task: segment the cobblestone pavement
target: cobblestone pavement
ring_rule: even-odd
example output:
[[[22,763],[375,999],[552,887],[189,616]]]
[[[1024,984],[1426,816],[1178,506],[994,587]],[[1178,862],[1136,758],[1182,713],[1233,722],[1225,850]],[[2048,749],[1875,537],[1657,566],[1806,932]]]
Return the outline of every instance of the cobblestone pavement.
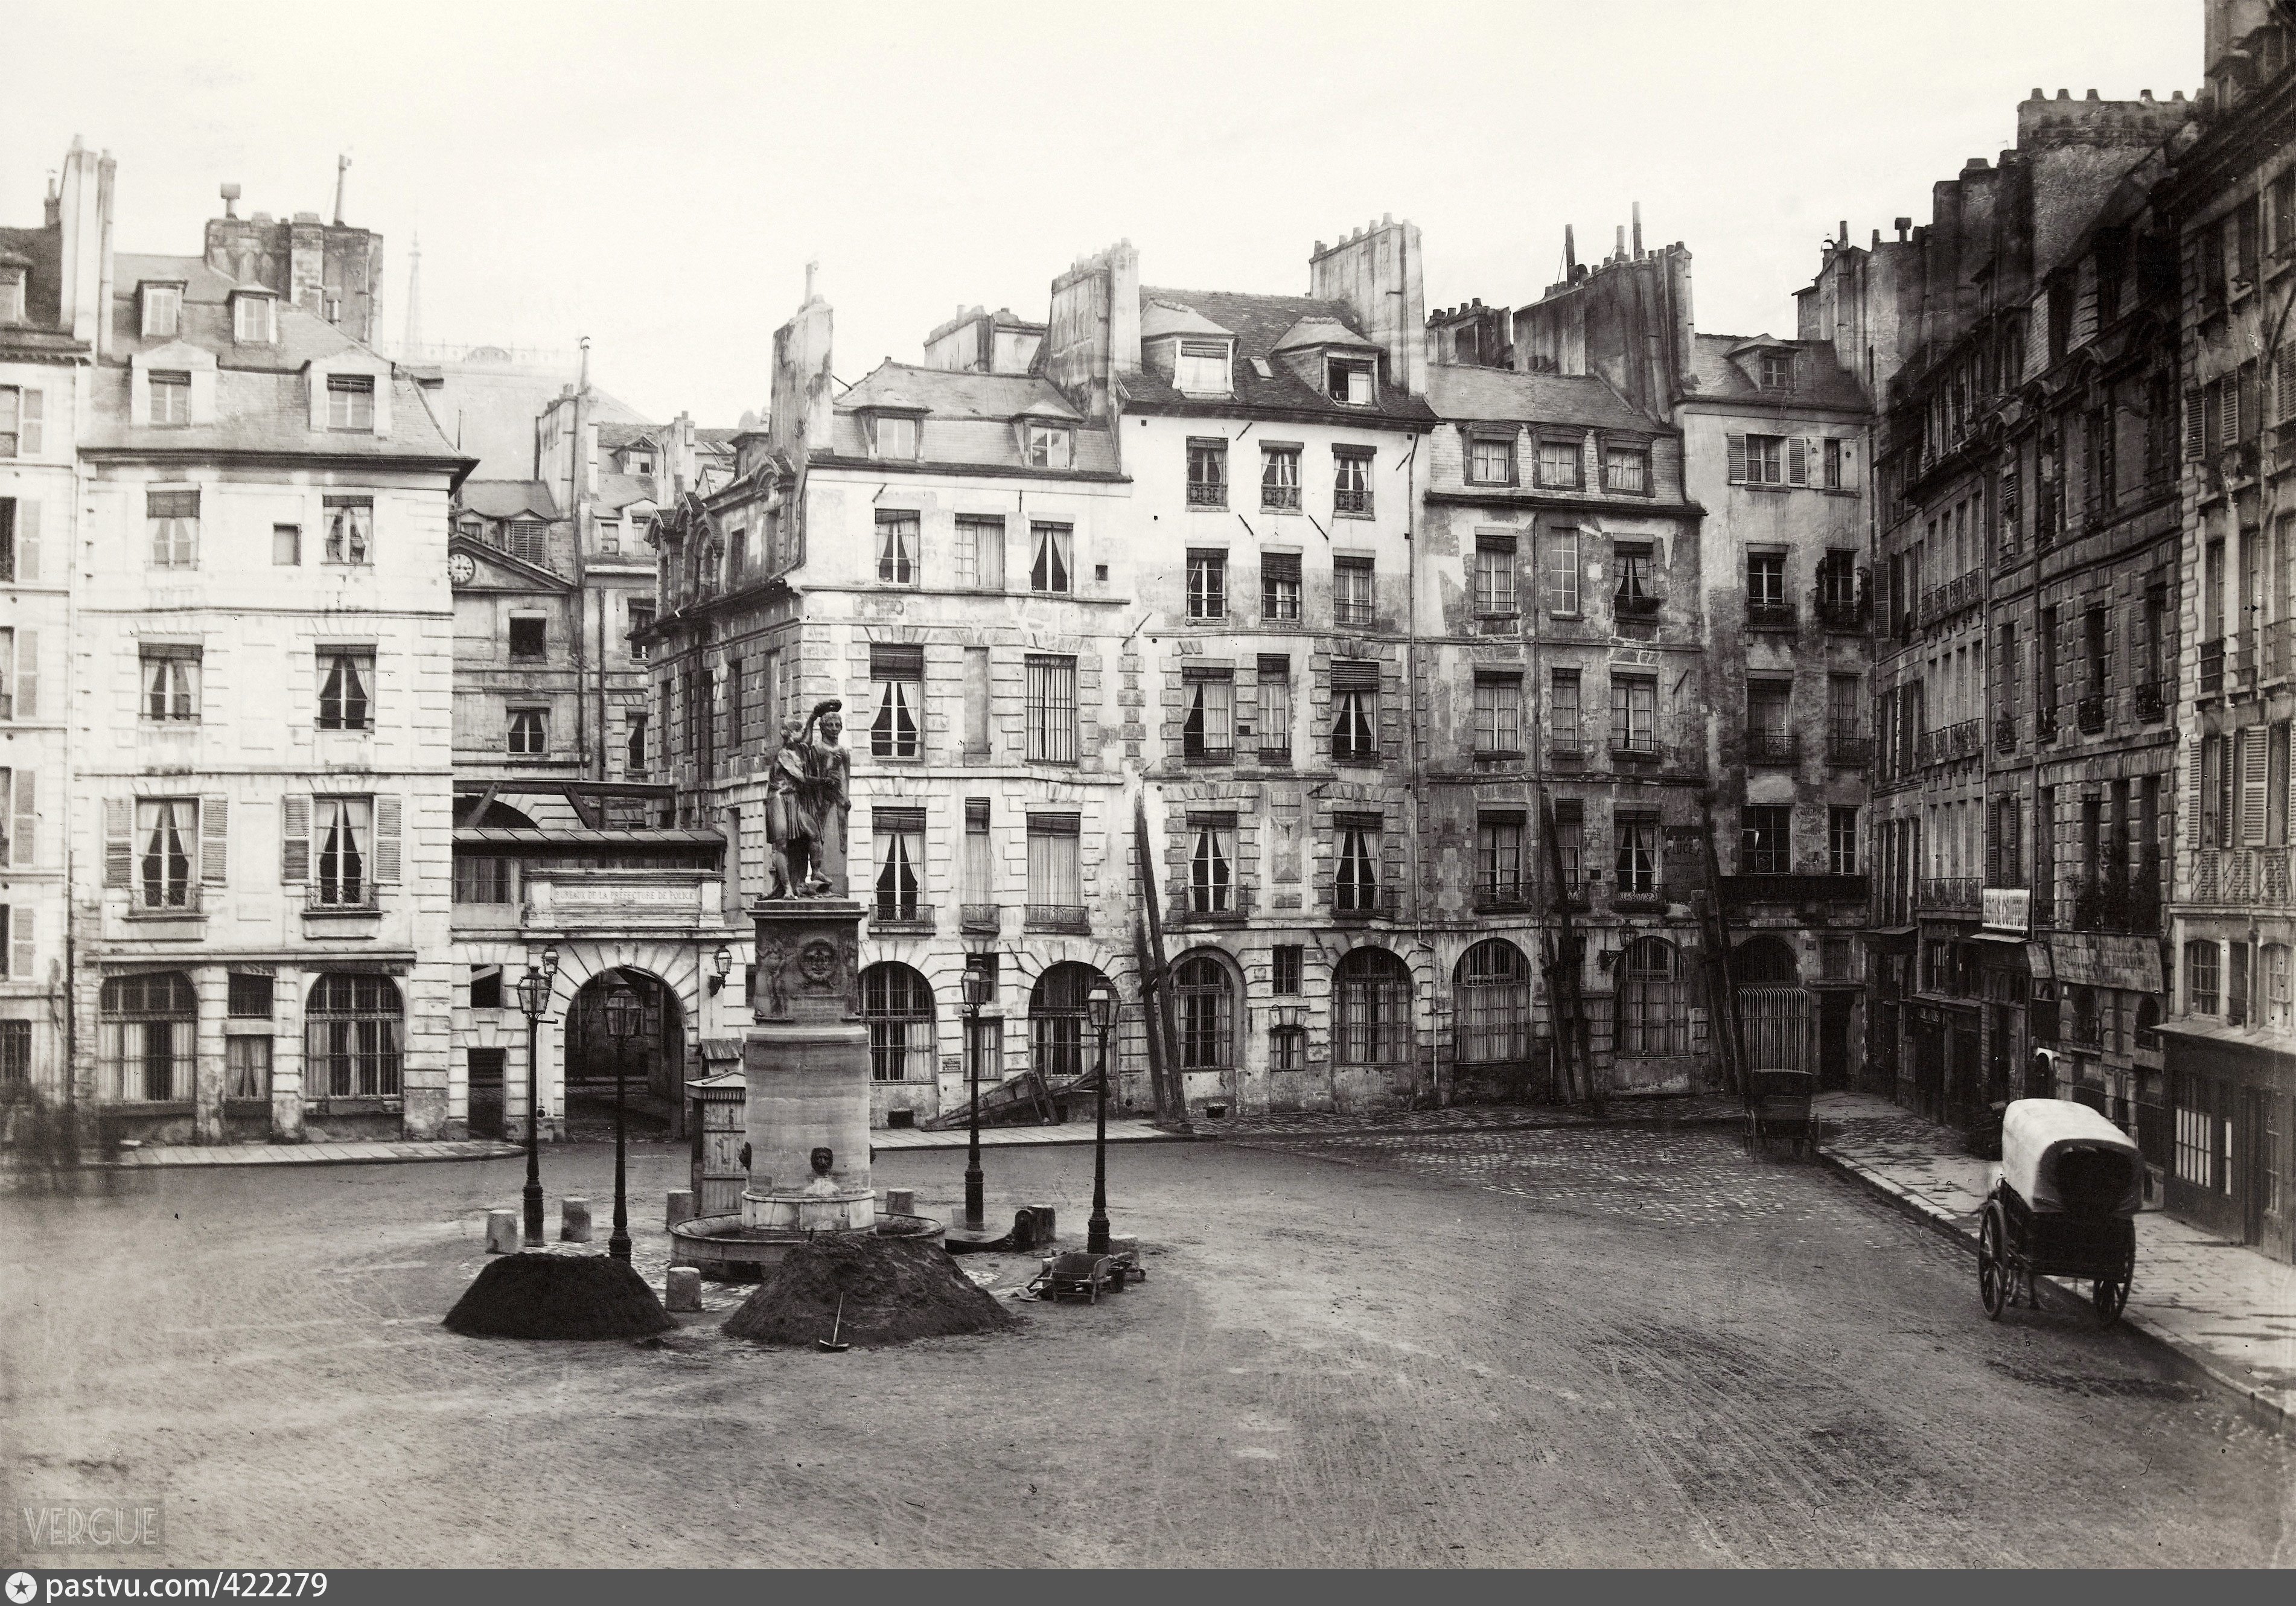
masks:
[[[1547,1105],[1458,1105],[1439,1110],[1348,1113],[1302,1111],[1197,1120],[1197,1135],[1240,1140],[1570,1127],[1731,1124],[1740,1119],[1742,1106],[1734,1100],[1718,1095],[1666,1096],[1612,1099],[1599,1118],[1572,1108]]]

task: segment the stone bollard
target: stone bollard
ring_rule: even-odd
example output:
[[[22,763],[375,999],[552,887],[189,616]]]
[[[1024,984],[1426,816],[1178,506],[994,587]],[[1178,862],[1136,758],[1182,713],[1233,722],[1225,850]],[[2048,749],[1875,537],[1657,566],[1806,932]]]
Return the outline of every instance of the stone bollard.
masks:
[[[695,1217],[694,1194],[692,1190],[672,1190],[668,1192],[665,1226],[672,1229]]]
[[[673,1312],[698,1312],[701,1309],[701,1273],[697,1267],[673,1265],[667,1272],[665,1308]]]
[[[562,1223],[561,1237],[562,1241],[582,1243],[592,1241],[592,1222],[589,1200],[586,1198],[566,1197],[562,1201]]]
[[[517,1212],[510,1209],[491,1209],[487,1214],[487,1249],[488,1253],[497,1254],[516,1252],[520,1247],[521,1229]]]
[[[910,1217],[914,1215],[914,1191],[908,1189],[888,1189],[886,1195],[888,1214],[897,1217]]]

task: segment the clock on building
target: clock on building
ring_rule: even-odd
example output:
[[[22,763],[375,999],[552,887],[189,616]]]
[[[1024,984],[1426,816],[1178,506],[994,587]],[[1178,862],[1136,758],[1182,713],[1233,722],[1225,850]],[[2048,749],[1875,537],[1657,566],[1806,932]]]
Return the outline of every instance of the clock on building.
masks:
[[[465,585],[474,578],[476,566],[474,558],[468,553],[458,552],[451,554],[449,567],[450,580],[456,585]]]

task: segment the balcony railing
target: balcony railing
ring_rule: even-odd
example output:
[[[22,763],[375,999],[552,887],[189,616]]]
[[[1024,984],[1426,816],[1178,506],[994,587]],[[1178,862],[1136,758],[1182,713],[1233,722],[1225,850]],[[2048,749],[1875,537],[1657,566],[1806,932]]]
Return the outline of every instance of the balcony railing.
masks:
[[[1620,621],[1651,622],[1659,619],[1661,609],[1660,599],[1650,596],[1613,596],[1614,615]]]
[[[1791,733],[1759,729],[1749,732],[1747,738],[1747,761],[1751,765],[1791,766],[1797,762],[1799,749],[1798,738]]]
[[[1935,878],[1924,877],[1917,884],[1916,906],[1923,909],[1945,911],[1974,910],[1980,906],[1980,881],[1974,878]]]
[[[1333,615],[1335,626],[1369,627],[1374,623],[1374,610],[1373,603],[1366,600],[1340,598],[1334,600]]]
[[[1368,488],[1337,488],[1334,493],[1334,510],[1338,514],[1369,515],[1373,510],[1372,493]]]
[[[1186,501],[1190,506],[1225,507],[1226,504],[1226,487],[1225,481],[1204,481],[1191,480],[1186,487]]]
[[[1088,910],[1083,905],[1057,905],[1029,904],[1025,906],[1024,926],[1029,930],[1072,933],[1083,933],[1089,930]]]
[[[966,934],[996,934],[1001,931],[1003,906],[996,904],[967,904],[959,905],[960,930]]]
[[[1292,750],[1289,741],[1273,742],[1263,740],[1258,750],[1259,761],[1264,766],[1289,767],[1292,760]]]
[[[1253,889],[1249,883],[1232,883],[1225,886],[1192,884],[1185,894],[1171,902],[1168,911],[1169,922],[1179,928],[1243,923],[1251,914]]]
[[[1841,731],[1830,731],[1827,739],[1827,751],[1829,762],[1844,766],[1864,766],[1871,762],[1874,750],[1874,740],[1861,733]]]
[[[2103,730],[2107,718],[2108,696],[2101,692],[2080,697],[2077,705],[2077,720],[2079,729],[2085,733],[2095,734]]]
[[[1226,745],[1215,746],[1192,739],[1184,742],[1184,756],[1185,762],[1193,765],[1217,765],[1232,763],[1234,756],[1234,747]]]
[[[1857,634],[1866,629],[1870,615],[1869,599],[1863,597],[1845,599],[1839,597],[1829,598],[1821,591],[1813,599],[1814,612],[1822,627],[1828,631]]]
[[[1400,912],[1400,888],[1382,887],[1354,889],[1334,887],[1332,913],[1335,920],[1398,919]]]
[[[2158,935],[2161,921],[2161,904],[2156,874],[2149,881],[2141,878],[2133,881],[2126,875],[2094,875],[2079,877],[2074,884],[2072,900],[2072,929],[2081,930]]]
[[[1797,625],[1797,610],[1792,602],[1749,602],[1747,618],[1749,628],[1758,630],[1792,630]]]
[[[1981,600],[1983,571],[1980,569],[1972,570],[1924,594],[1920,601],[1920,623],[1926,625],[1936,623],[1974,605]]]
[[[2192,902],[2211,905],[2289,907],[2296,904],[2291,894],[2291,848],[2285,848],[2202,850],[2196,856]]]
[[[2149,722],[2163,718],[2169,698],[2169,682],[2157,680],[2139,684],[2132,689],[2133,715],[2138,722]]]
[[[1669,889],[1665,882],[1654,876],[1638,876],[1625,875],[1615,879],[1611,897],[1612,906],[1661,904],[1668,901]]]
[[[1575,766],[1583,764],[1586,757],[1586,746],[1583,731],[1575,725],[1549,727],[1548,750],[1551,760],[1558,766]]]
[[[1993,723],[1993,737],[1996,751],[2002,753],[2011,753],[2016,749],[2018,736],[2017,721],[2013,714],[1997,715]]]
[[[1653,730],[1620,730],[1613,728],[1610,737],[1610,750],[1613,759],[1655,760],[1660,757],[1660,749]]]
[[[2199,696],[2219,695],[2223,692],[2225,643],[2219,639],[2202,643],[2199,649]]]
[[[380,891],[373,881],[350,882],[314,881],[306,887],[306,913],[324,914],[372,914],[380,907]]]
[[[1523,911],[1530,906],[1534,889],[1528,881],[1478,883],[1473,890],[1473,906],[1477,913],[1508,913]]]
[[[126,913],[133,919],[169,919],[199,914],[201,910],[201,885],[194,881],[170,887],[152,888],[139,877],[131,883],[129,901]]]
[[[873,930],[909,929],[931,930],[934,921],[933,905],[914,894],[893,894],[881,891],[875,895],[871,914]]]

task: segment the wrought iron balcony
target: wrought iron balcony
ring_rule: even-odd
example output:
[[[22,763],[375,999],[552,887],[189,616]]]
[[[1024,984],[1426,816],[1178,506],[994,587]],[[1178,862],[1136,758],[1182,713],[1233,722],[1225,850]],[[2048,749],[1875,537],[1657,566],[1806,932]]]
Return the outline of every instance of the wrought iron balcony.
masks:
[[[2106,724],[2108,698],[2106,694],[2099,692],[2083,696],[2077,704],[2077,720],[2079,729],[2085,733],[2096,733],[2103,730]]]
[[[2224,678],[2225,643],[2221,639],[2202,643],[2199,649],[2199,669],[2198,688],[2201,697],[2222,693]]]
[[[2191,901],[2196,904],[2220,906],[2256,906],[2285,908],[2296,906],[2296,897],[2292,897],[2292,850],[2286,848],[2203,850],[2196,856]]]
[[[1567,725],[1550,726],[1548,735],[1548,751],[1551,761],[1559,766],[1577,766],[1584,763],[1586,757],[1586,746],[1582,729],[1574,723]]]
[[[380,908],[380,890],[372,881],[351,881],[315,880],[307,885],[305,908],[308,914],[368,914],[375,913]]]
[[[2017,745],[2018,734],[2016,717],[2010,713],[1996,716],[1993,725],[1993,736],[1996,751],[2005,754],[2013,752]]]
[[[1827,740],[1827,756],[1830,763],[1846,766],[1864,766],[1871,762],[1874,752],[1874,742],[1871,738],[1855,731],[1829,731]]]
[[[1289,741],[1273,742],[1263,739],[1258,750],[1259,761],[1263,766],[1286,767],[1291,766],[1292,759],[1292,750]]]
[[[1193,737],[1184,740],[1184,757],[1186,763],[1193,765],[1218,765],[1232,763],[1235,755],[1232,745],[1210,745]]]
[[[1748,732],[1746,745],[1748,764],[1773,766],[1792,766],[1798,761],[1799,740],[1792,733],[1758,729]]]
[[[1814,612],[1823,629],[1840,633],[1862,634],[1867,626],[1871,612],[1869,598],[1861,595],[1851,598],[1827,597],[1821,589],[1813,599]]]
[[[1401,904],[1400,889],[1396,887],[1349,888],[1335,886],[1332,897],[1332,914],[1334,919],[1347,921],[1378,919],[1391,921],[1399,918]]]
[[[961,931],[969,934],[996,934],[1001,931],[1002,919],[1002,905],[991,903],[982,904],[967,903],[959,905]]]
[[[2169,682],[2157,680],[2139,684],[2133,688],[2133,715],[2140,723],[2159,720],[2164,717],[2169,698]]]
[[[1792,602],[1749,602],[1747,618],[1749,628],[1758,630],[1792,630],[1798,623],[1797,610]]]
[[[132,882],[126,914],[134,919],[174,919],[200,914],[202,905],[202,887],[195,880],[170,885],[150,882],[139,876]]]
[[[934,921],[934,907],[914,893],[897,893],[880,890],[875,893],[870,917],[872,929],[880,931],[893,930],[931,930]]]
[[[1980,905],[1980,881],[1974,878],[1939,878],[1924,877],[1917,884],[1916,906],[1925,910],[1948,911],[1976,910]]]
[[[1025,905],[1024,926],[1029,930],[1071,933],[1084,933],[1089,930],[1088,909],[1082,905],[1058,905],[1030,904]]]
[[[1179,928],[1241,924],[1250,918],[1253,903],[1253,889],[1249,883],[1231,882],[1226,885],[1191,885],[1185,893],[1170,903],[1168,912],[1168,923]]]
[[[1225,481],[1204,481],[1190,480],[1186,489],[1186,501],[1189,505],[1205,507],[1225,507],[1226,504],[1226,486]]]
[[[1507,882],[1479,882],[1473,889],[1473,906],[1476,912],[1494,914],[1521,912],[1530,907],[1533,889],[1529,882],[1518,881]]]
[[[1366,488],[1337,488],[1334,493],[1334,510],[1335,513],[1367,516],[1373,512],[1372,491]]]
[[[1655,875],[1625,875],[1615,877],[1611,901],[1613,907],[1638,905],[1658,905],[1669,901],[1669,887]]]

